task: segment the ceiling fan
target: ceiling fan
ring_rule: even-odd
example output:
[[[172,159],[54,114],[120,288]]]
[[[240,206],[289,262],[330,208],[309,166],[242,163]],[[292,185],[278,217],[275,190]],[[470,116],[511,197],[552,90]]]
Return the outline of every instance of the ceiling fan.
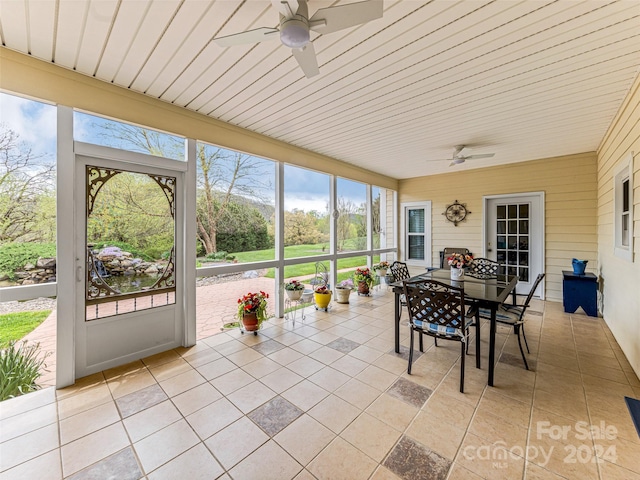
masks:
[[[263,27],[213,39],[216,44],[225,47],[255,43],[279,38],[282,44],[292,49],[292,54],[308,79],[319,74],[319,69],[314,48],[310,38],[310,30],[323,34],[330,33],[371,21],[383,16],[383,0],[371,0],[319,9],[313,16],[309,17],[308,12],[307,0],[271,0],[274,7],[278,10],[280,17],[279,28]]]
[[[484,154],[471,154],[472,150],[471,148],[464,145],[459,145],[454,148],[454,153],[450,159],[452,160],[449,166],[457,165],[463,163],[467,160],[470,159],[489,158],[494,156],[494,153]],[[448,159],[439,159],[442,160],[450,160]]]

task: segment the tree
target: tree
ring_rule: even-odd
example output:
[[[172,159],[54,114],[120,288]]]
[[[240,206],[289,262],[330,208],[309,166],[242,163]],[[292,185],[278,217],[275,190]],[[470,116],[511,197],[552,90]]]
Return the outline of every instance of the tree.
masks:
[[[285,224],[284,229],[284,240],[285,246],[295,245],[314,244],[319,243],[324,238],[317,226],[317,218],[313,212],[306,213],[302,210],[294,209],[290,212],[285,210],[284,219]]]
[[[0,128],[0,243],[19,241],[24,242],[55,241],[55,206],[55,163],[44,155],[36,155],[26,143],[19,141],[19,134],[2,124]]]
[[[245,198],[257,203],[263,200],[266,189],[270,188],[269,180],[274,172],[267,172],[270,162],[262,160],[240,152],[232,151],[209,145],[197,143],[197,204],[196,211],[197,235],[207,254],[218,252],[217,236],[225,217],[228,213],[232,204],[239,198]],[[101,135],[109,140],[114,146],[177,159],[183,158],[184,145],[181,139],[150,130],[115,122],[108,122],[97,126],[102,130]]]
[[[339,214],[337,222],[337,234],[338,250],[340,251],[344,249],[347,240],[352,239],[362,238],[362,233],[364,230],[364,237],[366,242],[366,218],[364,218],[363,206],[358,206],[353,202],[343,197],[339,197],[337,203],[338,210]],[[357,248],[361,249],[366,247],[366,245],[357,244]]]

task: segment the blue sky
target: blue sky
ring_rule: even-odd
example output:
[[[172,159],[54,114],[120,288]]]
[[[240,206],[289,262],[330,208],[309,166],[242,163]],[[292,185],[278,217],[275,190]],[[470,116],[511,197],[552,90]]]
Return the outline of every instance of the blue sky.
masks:
[[[56,155],[56,108],[51,105],[0,92],[0,123],[19,134],[20,140],[30,145],[36,155],[42,154],[54,162]],[[285,210],[298,209],[306,211],[315,210],[325,214],[329,195],[329,176],[324,174],[301,168],[288,165],[285,168]],[[102,140],[95,141],[96,137],[95,120],[87,116],[75,115],[75,139],[103,144]],[[345,197],[357,204],[363,203],[366,197],[364,184],[338,178],[338,195]]]

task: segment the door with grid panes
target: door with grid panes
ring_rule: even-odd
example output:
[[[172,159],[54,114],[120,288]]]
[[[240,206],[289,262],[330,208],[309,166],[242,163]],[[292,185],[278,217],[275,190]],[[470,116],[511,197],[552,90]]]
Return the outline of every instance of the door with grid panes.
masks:
[[[542,201],[540,195],[518,196],[489,199],[487,203],[487,222],[486,256],[499,262],[501,273],[518,276],[517,294],[525,294],[529,292],[536,277],[543,269],[543,248]]]

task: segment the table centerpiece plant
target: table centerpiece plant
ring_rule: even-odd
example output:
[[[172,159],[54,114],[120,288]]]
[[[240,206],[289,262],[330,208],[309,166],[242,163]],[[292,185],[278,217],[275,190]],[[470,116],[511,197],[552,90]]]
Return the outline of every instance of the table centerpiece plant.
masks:
[[[295,279],[284,283],[284,288],[287,295],[290,300],[295,301],[299,300],[303,293],[304,289],[304,285],[299,281]]]
[[[262,291],[255,293],[250,292],[238,299],[238,319],[242,322],[244,330],[252,332],[257,332],[261,327],[262,323],[267,317],[267,300],[270,296]]]
[[[455,253],[447,258],[447,262],[451,269],[451,273],[450,275],[452,280],[462,280],[464,277],[464,269],[469,266],[470,266],[474,259],[472,255],[466,254]]]
[[[371,286],[373,285],[374,279],[373,275],[371,271],[367,266],[363,268],[356,268],[354,275],[354,280],[358,285],[358,294],[363,295],[368,295]]]

